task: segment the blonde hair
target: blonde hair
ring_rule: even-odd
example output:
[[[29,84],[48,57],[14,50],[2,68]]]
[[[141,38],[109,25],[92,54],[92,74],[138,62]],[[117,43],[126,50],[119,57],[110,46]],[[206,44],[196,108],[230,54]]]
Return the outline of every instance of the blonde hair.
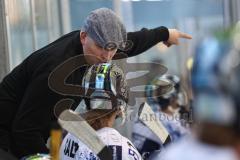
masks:
[[[107,109],[94,109],[89,111],[85,113],[84,112],[81,116],[88,122],[88,124],[96,130],[100,129],[104,127],[107,127],[108,125],[108,123],[112,117],[113,116],[117,116],[117,115],[119,112],[119,110],[115,109],[111,110]]]

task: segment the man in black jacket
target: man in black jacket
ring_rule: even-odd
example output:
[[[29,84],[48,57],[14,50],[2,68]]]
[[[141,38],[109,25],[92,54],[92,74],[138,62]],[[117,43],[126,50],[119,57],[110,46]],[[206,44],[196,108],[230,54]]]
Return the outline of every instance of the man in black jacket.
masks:
[[[65,61],[75,56],[88,54],[96,57],[89,56],[85,56],[86,63],[90,64],[109,61],[114,56],[116,52],[122,52],[126,54],[130,57],[140,54],[153,46],[159,42],[163,41],[168,46],[178,43],[178,38],[191,38],[190,36],[175,29],[168,29],[165,27],[160,27],[153,29],[143,29],[139,31],[127,33],[124,26],[115,14],[110,9],[102,8],[94,11],[87,17],[81,31],[74,31],[65,35],[52,43],[33,53],[29,56],[19,65],[10,72],[3,80],[0,85],[0,105],[1,109],[0,116],[0,148],[9,151],[18,157],[36,153],[47,153],[48,149],[45,144],[49,136],[50,123],[57,120],[54,114],[54,107],[59,100],[66,98],[70,98],[75,100],[76,104],[80,101],[79,97],[58,93],[51,89],[48,84],[48,79],[50,74],[54,69]],[[76,84],[81,85],[81,80],[87,67],[82,67],[65,79],[67,84]],[[131,47],[125,48],[127,42],[131,42]]]

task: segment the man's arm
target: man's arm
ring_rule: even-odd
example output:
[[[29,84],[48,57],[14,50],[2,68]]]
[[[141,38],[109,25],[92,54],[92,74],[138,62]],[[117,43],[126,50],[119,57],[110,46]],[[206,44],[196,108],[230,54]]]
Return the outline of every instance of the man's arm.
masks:
[[[162,26],[154,29],[148,29],[144,28],[139,31],[135,32],[128,32],[127,36],[128,38],[128,42],[126,43],[130,43],[131,48],[126,48],[126,51],[123,51],[123,52],[128,54],[128,57],[131,57],[139,54],[149,49],[158,43],[162,41],[167,41],[169,37],[169,32],[167,28]]]
[[[1,148],[8,151],[10,143],[9,141],[9,137],[11,130],[12,125],[11,125],[19,105],[21,101],[21,99],[24,94],[24,92],[28,82],[28,76],[27,61],[25,61],[22,63],[14,69],[11,73],[6,76],[0,84],[0,111],[1,109],[0,116],[0,148]]]
[[[169,29],[165,27],[161,26],[154,29],[149,29],[143,28],[142,30],[135,32],[129,32],[127,36],[128,36],[128,43],[127,41],[128,46],[123,52],[129,55],[127,56],[130,57],[131,57],[139,54],[149,49],[155,45],[160,42],[164,42],[165,45],[169,47],[172,45],[178,45],[179,43],[179,39],[181,38],[188,39],[192,39],[192,37],[191,36],[176,29]]]

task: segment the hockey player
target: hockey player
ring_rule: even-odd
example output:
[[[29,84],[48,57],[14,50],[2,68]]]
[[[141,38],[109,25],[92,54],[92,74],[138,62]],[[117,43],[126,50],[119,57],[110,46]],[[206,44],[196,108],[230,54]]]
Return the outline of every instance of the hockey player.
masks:
[[[113,160],[142,160],[141,156],[130,140],[124,137],[116,130],[113,127],[114,122],[117,117],[121,117],[124,119],[125,112],[127,108],[128,92],[124,75],[121,69],[115,65],[107,63],[102,63],[104,64],[92,65],[86,73],[83,80],[83,85],[85,88],[85,96],[84,100],[80,103],[75,112],[79,112],[84,119],[96,130],[99,137],[106,145],[111,147],[113,152]],[[68,133],[63,140],[60,151],[61,160],[95,160],[99,159],[86,145],[74,136],[72,134]],[[79,128],[79,130],[83,130],[85,128]],[[89,90],[93,89],[93,91]]]
[[[229,41],[218,40],[212,36],[211,38],[205,39],[199,48],[197,55],[196,53],[193,69],[192,80],[194,95],[194,112],[195,120],[194,135],[182,140],[168,148],[165,153],[159,154],[154,160],[200,160],[240,160],[240,105],[239,107],[240,101],[239,93],[240,89],[239,82],[240,78],[239,73],[240,69],[238,53],[236,49],[228,50],[229,46]],[[234,63],[237,59],[238,63]]]
[[[187,130],[181,125],[179,112],[178,98],[179,82],[179,78],[176,76],[169,75],[166,75],[155,78],[146,90],[146,95],[148,102],[151,106],[155,112],[155,116],[161,120],[168,131],[170,135],[172,141],[175,141],[184,135],[187,134]],[[150,154],[155,151],[160,149],[162,146],[160,139],[148,128],[144,124],[137,120],[133,127],[133,132],[132,136],[134,145],[135,145],[141,154],[146,153]],[[168,84],[172,84],[173,88],[169,91],[162,91],[164,87],[170,85]],[[152,86],[161,88],[154,92]]]

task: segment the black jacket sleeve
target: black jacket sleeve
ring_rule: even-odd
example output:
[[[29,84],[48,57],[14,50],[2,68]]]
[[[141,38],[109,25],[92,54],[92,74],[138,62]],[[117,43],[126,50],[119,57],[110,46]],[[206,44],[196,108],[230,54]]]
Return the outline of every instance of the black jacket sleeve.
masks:
[[[0,84],[0,136],[0,148],[7,150],[9,149],[9,137],[11,130],[11,124],[16,113],[18,107],[21,101],[21,99],[26,89],[29,77],[28,59],[26,59],[26,60],[16,67],[11,73],[6,76]]]
[[[162,41],[167,41],[169,37],[169,33],[167,28],[162,26],[154,29],[148,29],[144,28],[139,31],[135,32],[129,32],[127,35],[128,42],[126,43],[130,43],[131,48],[127,47],[125,51],[122,52],[129,54],[128,55],[128,57],[136,56],[137,55],[143,52],[144,52],[158,43]]]

